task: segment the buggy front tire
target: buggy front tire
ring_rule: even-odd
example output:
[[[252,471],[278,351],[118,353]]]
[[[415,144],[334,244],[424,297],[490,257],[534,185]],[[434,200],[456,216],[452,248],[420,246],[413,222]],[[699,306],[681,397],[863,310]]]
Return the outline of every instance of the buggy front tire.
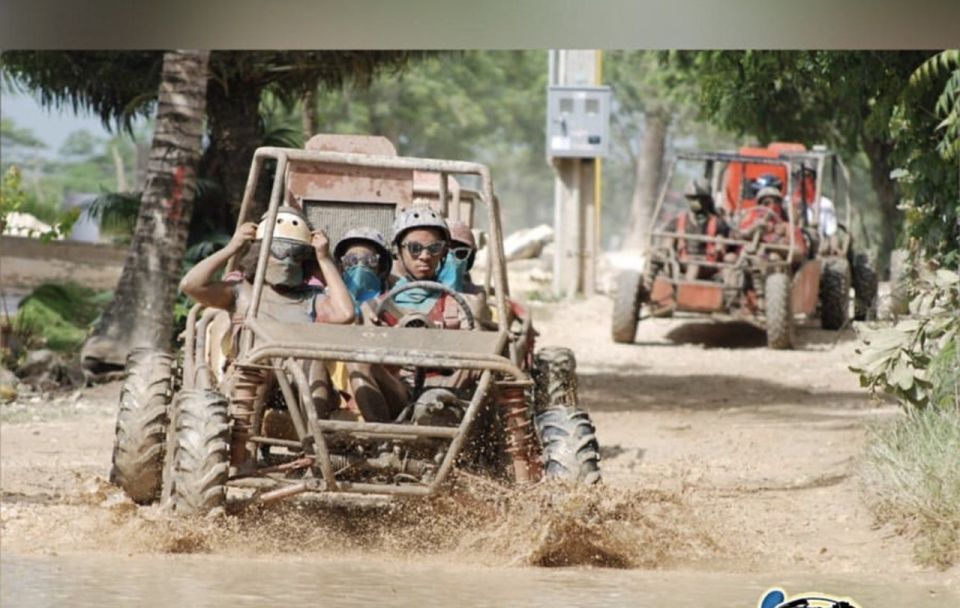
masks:
[[[614,342],[628,344],[634,341],[638,324],[640,308],[646,298],[642,274],[631,270],[626,270],[621,273],[618,278],[613,311],[611,336]]]
[[[575,354],[569,349],[554,347],[541,349],[535,357],[534,373],[537,413],[534,422],[541,445],[545,478],[568,481],[585,485],[597,484],[601,479],[599,446],[596,436],[596,431],[589,414],[578,406]]]
[[[229,471],[230,432],[227,399],[218,392],[206,390],[189,389],[180,392],[174,405],[176,413],[176,449],[172,465],[172,510],[178,515],[206,515],[225,506],[226,500],[226,487]]]
[[[764,285],[765,309],[766,324],[765,325],[768,347],[772,349],[789,349],[793,347],[794,337],[791,284],[790,276],[785,273],[773,273],[766,277]]]
[[[125,378],[121,390],[116,426],[110,481],[121,488],[137,504],[149,504],[156,501],[160,495],[168,420],[168,411],[172,394],[172,371],[173,361],[170,354],[154,349],[134,349],[127,357]]]

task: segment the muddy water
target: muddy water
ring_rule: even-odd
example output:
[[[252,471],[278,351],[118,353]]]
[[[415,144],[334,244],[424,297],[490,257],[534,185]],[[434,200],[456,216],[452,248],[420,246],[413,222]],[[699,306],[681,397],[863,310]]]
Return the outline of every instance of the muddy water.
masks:
[[[0,559],[0,603],[4,606],[130,606],[146,608],[289,605],[364,606],[376,603],[394,606],[590,606],[753,607],[764,590],[774,584],[792,592],[817,590],[850,596],[866,608],[957,606],[960,597],[947,589],[872,579],[797,575],[781,577],[623,570],[462,567],[425,558],[410,561],[305,559],[286,556],[238,559],[215,556],[121,556],[101,553],[34,556],[4,554]]]

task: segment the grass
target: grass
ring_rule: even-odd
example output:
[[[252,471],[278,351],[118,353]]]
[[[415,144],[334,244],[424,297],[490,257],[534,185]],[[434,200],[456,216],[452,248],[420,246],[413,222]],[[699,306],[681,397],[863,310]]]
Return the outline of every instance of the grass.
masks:
[[[879,520],[891,523],[913,537],[916,559],[921,565],[945,569],[960,562],[960,407],[953,405],[948,407],[931,407],[920,410],[911,410],[891,423],[875,429],[868,443],[862,477],[869,501]]]

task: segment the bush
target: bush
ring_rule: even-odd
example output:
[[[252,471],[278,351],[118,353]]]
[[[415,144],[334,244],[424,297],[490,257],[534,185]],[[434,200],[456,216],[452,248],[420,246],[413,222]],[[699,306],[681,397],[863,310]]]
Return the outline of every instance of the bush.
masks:
[[[914,285],[916,295],[910,302],[910,318],[891,326],[871,327],[863,326],[858,329],[864,344],[856,350],[857,356],[850,369],[860,375],[861,385],[869,388],[874,394],[881,392],[894,395],[907,407],[924,408],[931,405],[943,407],[953,406],[960,408],[958,380],[960,373],[957,344],[960,325],[958,284],[960,278],[956,272],[941,269],[936,272],[923,270]]]
[[[111,299],[111,292],[100,292],[74,283],[47,283],[38,287],[21,302],[13,322],[13,330],[22,348],[35,348],[43,346],[59,352],[71,353],[77,350],[88,335],[90,326],[94,323]]]
[[[868,443],[862,476],[868,499],[879,520],[895,524],[915,538],[916,559],[923,565],[946,568],[960,561],[960,409],[933,407],[909,412],[888,425],[875,430]]]

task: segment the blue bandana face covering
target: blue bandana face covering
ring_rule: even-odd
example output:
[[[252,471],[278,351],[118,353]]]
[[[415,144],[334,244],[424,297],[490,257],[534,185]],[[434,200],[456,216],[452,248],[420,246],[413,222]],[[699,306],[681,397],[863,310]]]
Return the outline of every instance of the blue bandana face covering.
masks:
[[[441,269],[438,275],[437,280],[445,285],[458,292],[464,291],[466,284],[465,280],[467,269],[468,259],[459,259],[450,251],[446,257]]]
[[[382,282],[374,270],[362,264],[358,264],[345,270],[343,274],[343,280],[355,303],[356,314],[360,314],[360,306],[364,302],[379,295],[382,288]]]

